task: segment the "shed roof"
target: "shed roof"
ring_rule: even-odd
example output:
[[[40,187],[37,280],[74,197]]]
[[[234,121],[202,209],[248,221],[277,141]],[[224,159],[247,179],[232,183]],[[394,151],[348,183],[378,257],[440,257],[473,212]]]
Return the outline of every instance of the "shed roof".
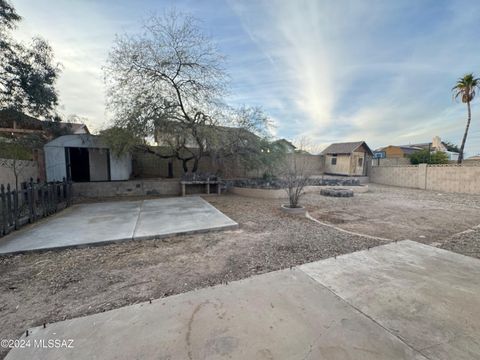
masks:
[[[329,154],[350,154],[363,145],[367,151],[370,155],[374,155],[373,154],[371,150],[368,146],[365,141],[359,141],[355,142],[351,142],[335,143],[330,145],[324,150],[320,153],[324,155]]]
[[[103,141],[101,137],[89,134],[72,134],[70,135],[65,135],[58,137],[44,145],[45,148],[52,147],[73,147],[96,148],[109,148]]]

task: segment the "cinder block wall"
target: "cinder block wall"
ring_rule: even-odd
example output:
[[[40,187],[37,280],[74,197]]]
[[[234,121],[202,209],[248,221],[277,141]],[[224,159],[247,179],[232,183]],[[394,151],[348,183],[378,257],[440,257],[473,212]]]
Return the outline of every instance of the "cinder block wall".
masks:
[[[94,198],[111,197],[134,196],[175,196],[181,194],[181,187],[178,179],[149,179],[147,180],[117,181],[109,182],[96,182],[74,183],[73,186],[73,196],[77,198]]]
[[[266,169],[257,169],[251,170],[242,165],[238,160],[234,158],[226,159],[220,162],[204,156],[200,161],[198,171],[202,173],[208,173],[219,174],[224,178],[246,178],[261,177]],[[163,159],[153,154],[140,152],[133,153],[133,173],[136,178],[164,178],[168,176],[168,159]],[[287,157],[295,157],[297,161],[302,163],[302,165],[307,171],[313,175],[319,175],[323,174],[324,166],[323,157],[320,155],[290,154]],[[175,158],[172,163],[173,165],[173,177],[180,177],[183,173],[182,162]],[[189,169],[194,163],[189,162]]]
[[[375,183],[403,187],[415,188],[445,192],[454,192],[463,193],[480,194],[480,166],[474,166],[450,164],[440,165],[433,165],[419,164],[421,165],[399,166],[372,166],[370,169],[369,178],[370,182]]]

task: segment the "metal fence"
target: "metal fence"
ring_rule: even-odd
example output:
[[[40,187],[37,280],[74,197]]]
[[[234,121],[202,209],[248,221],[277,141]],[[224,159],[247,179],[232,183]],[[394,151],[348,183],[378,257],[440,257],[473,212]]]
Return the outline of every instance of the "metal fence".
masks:
[[[35,182],[30,178],[30,182],[22,183],[19,189],[12,188],[10,184],[4,185],[0,185],[0,237],[5,235],[19,228],[28,223],[33,223],[39,219],[50,215],[70,205],[72,196],[72,187],[71,182],[67,182],[64,177],[62,182],[43,183],[38,180]]]

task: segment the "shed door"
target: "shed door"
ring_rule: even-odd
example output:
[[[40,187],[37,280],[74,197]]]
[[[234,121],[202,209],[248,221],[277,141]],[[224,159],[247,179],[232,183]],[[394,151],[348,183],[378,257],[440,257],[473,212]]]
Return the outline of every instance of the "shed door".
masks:
[[[353,175],[363,175],[364,163],[365,158],[361,155],[355,155],[353,156],[354,166],[354,170]]]
[[[90,181],[90,170],[89,153],[88,148],[72,147],[68,148],[66,153],[67,157],[67,172],[70,176],[70,180],[74,182],[86,182]]]

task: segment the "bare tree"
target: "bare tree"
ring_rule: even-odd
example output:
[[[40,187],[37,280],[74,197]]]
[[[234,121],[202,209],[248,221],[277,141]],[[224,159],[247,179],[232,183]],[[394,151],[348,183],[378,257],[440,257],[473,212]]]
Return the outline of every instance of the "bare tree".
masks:
[[[143,34],[118,36],[110,53],[105,70],[105,74],[108,90],[108,105],[115,115],[116,126],[127,129],[138,137],[155,139],[169,150],[160,156],[181,159],[186,173],[188,162],[193,161],[193,172],[197,171],[199,159],[205,155],[207,142],[218,123],[217,113],[222,106],[222,98],[226,90],[226,77],[223,67],[223,59],[211,40],[201,32],[198,21],[192,17],[175,11],[170,11],[159,17],[153,16],[143,24]]]
[[[290,154],[285,159],[282,172],[282,176],[284,184],[284,188],[287,193],[289,201],[289,208],[300,208],[299,202],[304,193],[304,188],[308,185],[311,175],[311,171],[308,165],[306,150],[310,148],[308,145],[308,141],[304,138],[297,142],[297,150],[295,154]]]

